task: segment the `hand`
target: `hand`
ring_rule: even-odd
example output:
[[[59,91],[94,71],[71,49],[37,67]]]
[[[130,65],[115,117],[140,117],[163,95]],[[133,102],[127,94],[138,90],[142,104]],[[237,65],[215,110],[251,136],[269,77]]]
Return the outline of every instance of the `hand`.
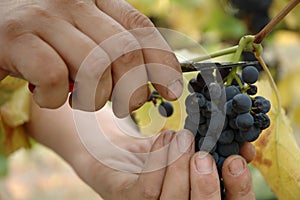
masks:
[[[123,117],[142,105],[148,98],[148,81],[152,82],[154,86],[165,99],[173,100],[180,96],[182,88],[182,80],[180,66],[169,47],[148,18],[144,16],[123,0],[71,0],[67,1],[61,0],[3,0],[0,6],[0,62],[0,80],[9,75],[20,77],[27,80],[35,86],[33,96],[39,107],[56,108],[62,105],[68,97],[69,81],[75,82],[75,88],[70,101],[74,108],[85,110],[99,110],[110,98],[113,102],[114,113],[119,117]]]
[[[49,147],[55,151],[67,161],[75,170],[80,177],[91,187],[106,199],[181,199],[189,199],[189,197],[194,200],[203,199],[220,199],[220,189],[218,173],[214,162],[211,156],[202,152],[194,153],[194,148],[193,137],[189,131],[183,130],[177,133],[168,131],[161,134],[156,138],[145,140],[135,139],[122,134],[115,124],[112,112],[109,107],[105,107],[100,111],[97,112],[97,118],[103,129],[110,141],[128,152],[124,157],[120,153],[108,150],[102,145],[95,145],[93,152],[104,152],[104,159],[97,159],[89,152],[77,135],[72,112],[68,106],[66,105],[57,110],[44,110],[33,104],[31,112],[31,121],[27,127],[34,138],[41,143]],[[250,172],[247,167],[246,162],[242,157],[236,155],[228,158],[224,163],[222,172],[226,189],[227,199],[254,199],[254,195]],[[252,145],[247,144],[242,147],[243,156],[251,160],[255,152]],[[87,128],[83,136],[88,134],[91,130]],[[134,132],[138,130],[128,128],[127,130]],[[138,152],[143,154],[133,154]]]

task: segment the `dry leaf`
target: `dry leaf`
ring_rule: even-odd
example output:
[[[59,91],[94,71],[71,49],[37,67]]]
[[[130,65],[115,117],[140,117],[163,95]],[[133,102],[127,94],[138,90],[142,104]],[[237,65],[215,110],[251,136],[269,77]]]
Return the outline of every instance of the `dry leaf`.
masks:
[[[270,90],[269,84],[266,80],[262,80],[258,83],[258,87],[262,95],[271,100],[272,108],[269,114],[271,121],[271,126],[261,134],[258,140],[254,143],[257,150],[257,155],[253,162],[254,165],[260,170],[270,187],[279,199],[285,199],[294,200],[299,199],[300,195],[300,149],[295,140],[290,123],[282,108],[281,109],[280,113],[277,107],[277,103]]]

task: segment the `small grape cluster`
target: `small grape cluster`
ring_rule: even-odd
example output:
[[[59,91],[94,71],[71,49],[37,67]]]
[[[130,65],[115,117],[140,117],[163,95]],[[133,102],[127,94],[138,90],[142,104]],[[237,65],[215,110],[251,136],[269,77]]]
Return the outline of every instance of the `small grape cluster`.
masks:
[[[161,116],[165,117],[169,117],[173,114],[174,110],[173,106],[170,102],[163,100],[163,99],[160,95],[155,89],[151,94],[149,100],[148,98],[148,102],[152,102],[156,107],[158,99],[160,102],[159,107],[158,105],[158,110]]]
[[[204,69],[199,72],[196,77],[192,78],[189,82],[188,89],[190,93],[186,98],[185,103],[187,115],[184,128],[190,130],[195,135],[195,151],[203,150],[209,152],[214,157],[219,173],[220,177],[222,177],[221,173],[224,160],[231,155],[240,153],[240,147],[246,142],[253,142],[258,138],[262,130],[266,129],[270,124],[270,120],[267,114],[271,106],[268,100],[261,96],[253,96],[257,94],[257,87],[253,84],[258,80],[259,72],[254,66],[245,66],[240,74],[236,73],[237,69],[229,68],[216,68]],[[220,180],[222,186],[222,178]]]
[[[241,19],[245,20],[247,26],[250,31],[250,32],[255,33],[259,32],[265,25],[269,23],[270,19],[269,14],[269,10],[272,4],[273,0],[263,0],[265,1],[257,0],[230,0],[231,4],[238,9],[238,12],[236,16],[237,17]]]

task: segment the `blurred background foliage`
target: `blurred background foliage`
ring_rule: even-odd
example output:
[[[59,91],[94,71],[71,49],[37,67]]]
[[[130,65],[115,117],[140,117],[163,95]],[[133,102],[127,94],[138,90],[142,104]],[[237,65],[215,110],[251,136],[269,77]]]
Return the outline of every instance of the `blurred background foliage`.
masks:
[[[267,18],[273,17],[289,0],[270,0],[270,7],[265,14],[253,12],[246,14],[241,13],[239,9],[230,4],[229,0],[129,0],[127,1],[151,19],[157,27],[167,28],[181,32],[199,43],[206,51],[210,52],[221,49],[225,47],[236,45],[241,37],[248,34],[255,34],[268,22]],[[26,152],[22,150],[17,152],[8,159],[0,155],[0,174],[3,178],[0,181],[0,200],[11,200],[54,199],[58,200],[67,199],[98,199],[97,195],[81,182],[67,165],[59,158],[50,151],[39,145],[35,145],[33,149]],[[280,96],[282,100],[283,106],[287,113],[293,127],[295,138],[300,145],[300,91],[299,89],[300,81],[300,7],[298,5],[272,33],[263,43],[265,51],[263,56],[270,68],[279,88]],[[255,190],[257,199],[276,199],[258,170],[251,166]],[[187,44],[181,43],[176,44],[176,39],[173,45],[175,51],[188,48]],[[244,59],[253,59],[252,55],[245,55]],[[263,1],[257,0],[258,4],[269,1]],[[259,15],[265,15],[261,17],[256,17]],[[226,58],[222,58],[224,62]],[[73,181],[65,181],[68,179]]]

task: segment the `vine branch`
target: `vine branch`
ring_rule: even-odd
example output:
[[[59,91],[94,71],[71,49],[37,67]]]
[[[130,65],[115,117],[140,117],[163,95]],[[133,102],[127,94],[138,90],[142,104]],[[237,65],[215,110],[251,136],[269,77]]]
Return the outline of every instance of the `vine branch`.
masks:
[[[300,3],[300,0],[292,0],[267,24],[258,34],[256,34],[253,42],[257,44],[260,44],[263,40],[273,29],[286,15]]]

